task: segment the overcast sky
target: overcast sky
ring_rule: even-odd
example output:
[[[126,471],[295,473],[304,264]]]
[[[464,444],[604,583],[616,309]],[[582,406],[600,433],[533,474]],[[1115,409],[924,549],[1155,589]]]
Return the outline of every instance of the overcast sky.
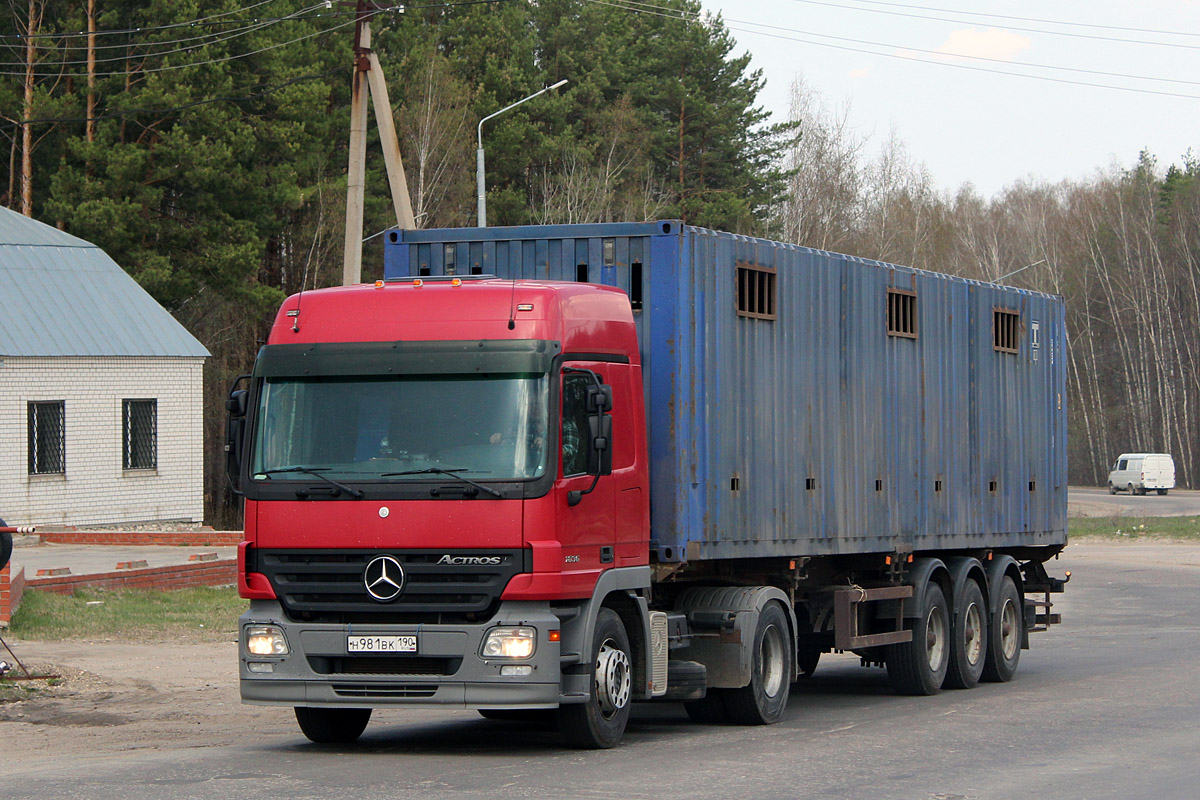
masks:
[[[791,84],[798,74],[834,106],[849,102],[851,123],[877,148],[894,128],[914,159],[925,162],[937,186],[952,191],[968,180],[986,197],[1018,179],[1031,176],[1052,180],[1084,178],[1115,163],[1129,167],[1143,148],[1157,156],[1161,167],[1179,162],[1190,147],[1200,155],[1200,2],[1193,0],[1092,0],[1088,2],[993,0],[701,0],[707,10],[720,11],[737,42],[736,55],[749,51],[768,81],[759,102],[779,119],[786,119]],[[1016,71],[1052,80],[996,74]],[[1140,92],[1080,84],[1135,88]]]

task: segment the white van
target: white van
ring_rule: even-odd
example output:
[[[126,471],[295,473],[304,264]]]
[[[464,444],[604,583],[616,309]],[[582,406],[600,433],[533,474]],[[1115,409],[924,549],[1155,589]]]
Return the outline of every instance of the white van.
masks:
[[[1147,490],[1156,490],[1159,495],[1166,495],[1170,489],[1175,487],[1175,466],[1171,455],[1155,453],[1131,453],[1120,455],[1108,477],[1108,486],[1110,494],[1114,494],[1119,490],[1128,490],[1132,494],[1146,495]]]

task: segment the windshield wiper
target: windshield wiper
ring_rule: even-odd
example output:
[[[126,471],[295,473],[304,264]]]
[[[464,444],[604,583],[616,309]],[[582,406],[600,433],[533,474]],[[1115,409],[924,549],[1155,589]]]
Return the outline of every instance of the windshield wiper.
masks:
[[[321,473],[331,468],[294,466],[293,467],[259,470],[260,474],[302,473],[314,476],[347,493],[355,499],[363,499],[365,495],[362,490],[352,488]]]
[[[427,468],[385,473],[379,477],[387,477],[429,474],[443,474],[453,477],[466,483],[497,498],[504,497],[500,492],[463,476],[456,474],[469,468],[451,468],[429,467]]]

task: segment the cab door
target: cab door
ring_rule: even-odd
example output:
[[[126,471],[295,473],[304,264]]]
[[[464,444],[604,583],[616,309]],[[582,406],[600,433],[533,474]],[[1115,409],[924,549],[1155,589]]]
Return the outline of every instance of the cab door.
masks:
[[[588,472],[588,450],[590,434],[587,403],[588,388],[594,384],[593,373],[603,382],[608,380],[608,374],[615,365],[595,362],[566,362],[560,374],[558,428],[558,473],[554,493],[557,499],[559,523],[559,540],[562,548],[564,588],[570,591],[572,587],[590,594],[599,573],[615,565],[615,482],[612,475],[596,476]],[[568,498],[571,492],[586,492],[574,506]],[[620,448],[620,441],[611,441],[609,447]]]

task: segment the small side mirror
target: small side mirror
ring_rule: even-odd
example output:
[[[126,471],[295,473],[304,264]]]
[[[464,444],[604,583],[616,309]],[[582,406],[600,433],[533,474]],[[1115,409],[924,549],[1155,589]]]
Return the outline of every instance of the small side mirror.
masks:
[[[243,417],[246,415],[248,406],[248,390],[242,389],[236,389],[231,391],[225,405],[228,412],[231,417]]]
[[[599,385],[590,385],[587,390],[586,405],[587,412],[590,414],[607,413],[612,411],[613,405],[613,395],[612,386],[605,384]]]

